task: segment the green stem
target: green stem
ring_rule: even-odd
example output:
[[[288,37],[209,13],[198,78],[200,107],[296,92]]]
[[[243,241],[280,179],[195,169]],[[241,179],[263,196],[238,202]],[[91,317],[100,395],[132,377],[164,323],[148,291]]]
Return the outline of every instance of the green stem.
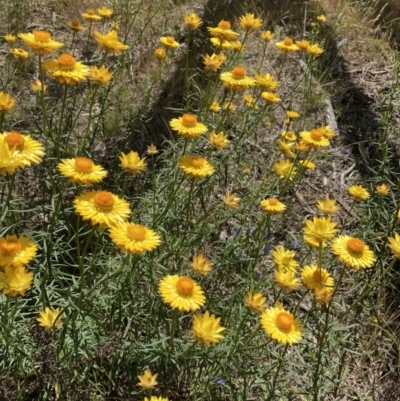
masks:
[[[98,86],[95,86],[92,96],[89,108],[89,113],[87,125],[84,136],[82,144],[79,148],[79,154],[82,154],[84,152],[86,144],[90,129],[92,117],[92,113],[94,104],[95,98],[98,88]]]

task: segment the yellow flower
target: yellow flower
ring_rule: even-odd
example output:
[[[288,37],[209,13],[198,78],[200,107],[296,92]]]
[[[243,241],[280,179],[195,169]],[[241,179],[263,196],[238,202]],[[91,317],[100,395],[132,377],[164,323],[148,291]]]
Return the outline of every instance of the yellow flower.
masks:
[[[44,311],[40,311],[39,313],[40,317],[36,319],[40,324],[40,326],[45,328],[47,330],[55,329],[61,325],[62,321],[62,312],[60,308],[52,309],[46,307]]]
[[[400,258],[400,238],[399,234],[395,233],[394,232],[395,237],[388,237],[390,244],[388,245],[391,250],[392,254],[397,258]]]
[[[316,166],[311,160],[305,159],[303,160],[299,160],[299,164],[305,167],[305,168],[314,170],[316,167]]]
[[[267,307],[265,303],[267,299],[268,298],[264,297],[262,293],[255,293],[253,294],[250,290],[245,299],[245,303],[248,308],[253,312],[260,313],[264,311]]]
[[[182,117],[172,119],[169,123],[170,127],[175,131],[177,131],[177,134],[182,136],[186,138],[191,138],[200,136],[205,133],[208,129],[204,124],[197,122],[197,116],[192,114],[183,114]]]
[[[223,200],[224,203],[228,208],[233,209],[238,209],[240,206],[240,202],[241,198],[238,197],[236,193],[230,194],[232,193],[227,192]]]
[[[195,273],[205,276],[212,270],[213,262],[209,260],[205,257],[203,253],[200,253],[194,256],[193,257],[192,262],[190,265]]]
[[[8,94],[1,91],[0,92],[0,113],[6,113],[11,111],[14,107],[16,102],[15,98],[12,97]]]
[[[142,375],[138,375],[137,377],[139,380],[138,386],[139,386],[145,389],[151,389],[157,386],[158,382],[156,381],[158,374],[153,375],[150,369],[146,369]]]
[[[389,186],[384,183],[385,184],[377,185],[376,187],[376,191],[379,195],[384,196],[388,195],[389,194],[391,190],[390,186]]]
[[[205,159],[199,156],[182,156],[178,162],[179,167],[191,178],[194,179],[200,178],[204,178],[213,174],[215,170],[213,166]]]
[[[41,81],[38,79],[37,79],[31,83],[31,89],[35,92],[39,92],[43,90],[43,86]],[[44,91],[46,91],[47,87],[47,85],[44,85]]]
[[[215,72],[221,68],[226,59],[226,56],[222,53],[217,54],[213,53],[211,56],[207,54],[203,57],[203,64],[205,65],[205,69],[209,71]]]
[[[283,270],[287,270],[290,271],[295,272],[299,264],[295,259],[294,261],[295,251],[291,251],[286,249],[281,245],[278,246],[276,246],[272,253],[273,260],[277,267]]]
[[[249,107],[256,109],[258,109],[257,103],[257,99],[255,98],[250,94],[245,94],[243,97],[243,99],[246,105]]]
[[[209,108],[211,112],[217,113],[221,111],[221,108],[218,102],[217,101],[213,101],[213,102],[210,106]]]
[[[109,84],[114,74],[110,72],[107,67],[103,66],[99,68],[95,66],[91,66],[90,69],[90,74],[89,78],[90,80],[93,84],[102,85],[104,86]]]
[[[11,34],[8,34],[4,36],[5,41],[9,44],[15,42],[17,38],[17,37]]]
[[[358,270],[370,267],[374,264],[376,259],[374,253],[361,239],[353,237],[347,236],[338,236],[332,243],[332,252],[339,257],[339,260],[343,262],[347,266],[353,267]]]
[[[81,14],[82,18],[83,18],[87,21],[91,22],[97,22],[101,20],[101,16],[97,15],[94,9],[87,9],[86,12]]]
[[[232,48],[232,45],[230,41],[220,39],[216,38],[212,37],[214,38],[210,38],[211,45],[219,50],[227,50]]]
[[[315,148],[325,147],[329,146],[329,140],[324,136],[322,131],[319,129],[313,129],[310,131],[304,131],[300,133],[300,136],[310,147]]]
[[[106,8],[108,7],[103,6],[103,7],[97,9],[97,13],[103,18],[107,18],[105,19],[111,18],[111,17],[113,14],[113,10]]]
[[[161,241],[160,236],[154,231],[142,225],[129,222],[118,222],[110,228],[110,237],[118,247],[124,251],[141,255],[145,251],[152,251],[160,245]]]
[[[200,344],[204,344],[207,346],[218,343],[218,342],[225,337],[221,333],[226,329],[219,324],[221,318],[216,318],[213,314],[211,315],[207,310],[203,315],[199,314],[195,314],[193,317],[193,325],[191,331],[195,336],[196,342]]]
[[[320,212],[326,215],[332,215],[336,213],[340,210],[340,207],[336,205],[336,201],[335,199],[331,199],[327,196],[325,200],[317,200],[317,207]]]
[[[221,132],[217,134],[216,133],[214,129],[209,135],[208,140],[209,138],[209,142],[212,147],[220,150],[225,148],[229,146],[230,142],[230,140],[228,140],[228,134],[224,134],[224,132]]]
[[[33,52],[43,55],[47,54],[54,53],[56,49],[64,46],[64,44],[60,42],[55,41],[51,39],[51,35],[49,32],[45,31],[34,30],[32,33],[18,34],[18,37],[22,39],[28,46]]]
[[[272,32],[268,30],[266,31],[265,31],[261,33],[261,37],[264,41],[268,43],[269,42],[274,38],[274,34],[272,33],[270,33]]]
[[[313,290],[313,294],[316,300],[319,304],[326,305],[330,303],[332,299],[334,291],[334,289],[333,288],[322,286],[324,287],[318,287]]]
[[[19,160],[19,167],[29,166],[33,163],[37,164],[41,162],[44,154],[45,154],[43,145],[39,141],[32,139],[30,135],[22,135],[21,133],[14,131],[9,132],[5,132],[4,134],[0,134],[0,142],[3,142],[7,144],[12,155]]]
[[[251,87],[255,85],[255,80],[252,78],[246,75],[246,71],[245,68],[239,66],[235,66],[231,72],[227,72],[220,74],[220,78],[224,86],[230,89],[237,90],[243,90]]]
[[[15,58],[20,60],[24,60],[28,58],[29,57],[29,53],[23,49],[21,48],[13,48],[9,50],[11,51],[10,52],[14,57]]]
[[[286,208],[286,206],[277,199],[275,198],[270,198],[260,201],[260,204],[263,211],[268,213],[269,214],[279,214],[283,212]]]
[[[310,45],[310,42],[306,40],[301,40],[303,41],[296,41],[295,43],[299,48],[301,50],[306,51]]]
[[[17,168],[21,166],[21,168],[25,166],[21,159],[13,150],[9,148],[9,145],[5,142],[0,142],[0,175],[5,175],[6,173],[11,174],[15,173]]]
[[[307,142],[305,140],[301,139],[300,141],[296,142],[296,150],[299,152],[303,153],[307,152],[311,149],[311,145]]]
[[[261,97],[265,100],[267,104],[274,104],[280,102],[281,100],[277,95],[271,92],[262,92]]]
[[[288,110],[287,109],[286,114],[289,119],[296,119],[300,117],[300,114],[299,113],[295,111]]]
[[[245,46],[244,45],[241,41],[237,40],[235,41],[230,41],[231,45],[230,49],[234,52],[240,53],[244,50]]]
[[[302,337],[302,328],[300,322],[289,312],[280,305],[276,307],[271,307],[262,313],[261,318],[261,324],[267,334],[269,334],[271,338],[275,340],[279,343],[290,344],[298,343]]]
[[[261,75],[260,75],[256,73],[255,75],[256,85],[257,87],[262,89],[263,91],[267,91],[271,92],[275,90],[279,84],[279,81],[275,80],[271,74]]]
[[[298,288],[301,284],[298,278],[296,277],[295,276],[295,272],[291,270],[286,270],[282,268],[278,267],[275,271],[274,275],[275,275],[275,284],[285,292],[289,292],[297,290]]]
[[[273,168],[274,172],[281,178],[288,179],[292,180],[295,176],[297,174],[297,170],[294,166],[294,163],[287,160],[279,160],[278,162],[274,163]]]
[[[184,21],[187,28],[191,30],[195,30],[199,28],[202,24],[203,23],[199,16],[195,13],[191,12],[193,13],[190,13],[184,17]]]
[[[69,182],[76,183],[79,185],[89,185],[100,182],[107,176],[107,172],[102,166],[94,164],[94,163],[90,158],[84,157],[77,157],[70,159],[63,159],[58,163],[57,167],[61,174],[69,179]]]
[[[303,229],[305,235],[313,239],[317,242],[323,242],[329,239],[333,238],[338,229],[336,229],[337,223],[331,221],[331,216],[325,217],[320,217],[314,216],[312,221],[310,220],[305,221],[306,225]]]
[[[90,73],[89,67],[80,62],[77,62],[71,54],[65,53],[59,56],[58,59],[52,60],[48,60],[43,62],[43,68],[51,73],[51,77],[58,81],[60,84],[73,85],[86,80]]]
[[[36,255],[38,247],[33,241],[28,238],[24,236],[6,235],[8,236],[0,238],[0,266],[12,266],[25,265],[29,263]]]
[[[174,37],[170,36],[165,36],[167,37],[161,37],[159,38],[162,44],[168,49],[174,49],[178,47],[179,47],[179,43],[176,41],[175,41]]]
[[[305,286],[312,291],[318,288],[326,287],[333,288],[334,284],[334,280],[327,270],[323,268],[319,268],[316,264],[305,265],[301,272],[301,276]]]
[[[218,27],[209,27],[207,28],[211,36],[218,39],[222,41],[231,41],[236,39],[239,35],[239,33],[237,33],[231,30],[231,26],[229,22],[224,20],[221,20],[218,25]]]
[[[90,191],[76,197],[74,203],[75,211],[81,215],[84,220],[90,220],[92,225],[98,224],[102,227],[108,226],[112,226],[120,222],[124,222],[128,218],[131,213],[129,203],[125,200],[107,191]]]
[[[79,32],[85,29],[80,23],[78,20],[73,20],[67,23],[67,27],[73,31],[74,32]]]
[[[326,22],[326,20],[327,20],[325,15],[321,14],[323,15],[317,16],[317,20],[321,22]]]
[[[228,110],[228,112],[233,112],[235,111],[237,107],[233,102],[227,102],[229,101],[223,103],[222,107],[224,110]]]
[[[262,23],[262,20],[258,18],[255,18],[254,14],[248,13],[247,14],[240,17],[239,19],[241,28],[246,31],[248,32],[252,32],[257,29],[261,27]]]
[[[168,275],[161,280],[158,286],[160,294],[165,303],[169,304],[172,308],[176,308],[183,312],[195,311],[204,305],[206,299],[202,289],[195,281],[188,277],[175,275]]]
[[[283,52],[287,54],[290,53],[295,52],[299,50],[299,47],[295,44],[294,44],[292,39],[287,37],[282,41],[276,43],[276,47]]]
[[[318,46],[320,45],[317,44],[311,44],[306,50],[307,53],[313,56],[317,57],[323,53],[324,51],[324,49]]]
[[[353,185],[348,188],[348,191],[351,197],[352,197],[357,201],[363,201],[369,198],[371,196],[370,195],[367,189],[360,185]]]
[[[285,140],[292,141],[296,141],[297,137],[293,131],[283,131],[282,130],[281,135]]]
[[[111,21],[111,29],[116,30],[116,31],[120,30],[120,23],[117,21]]]
[[[293,148],[295,144],[293,143],[286,143],[285,141],[279,140],[278,141],[279,147],[282,152],[286,157],[291,158],[295,158],[297,154],[293,153],[292,148]]]
[[[162,61],[166,58],[167,55],[164,49],[162,48],[157,48],[154,52],[154,56],[157,60]]]
[[[328,125],[324,126],[323,126],[316,128],[321,131],[324,136],[329,140],[335,137],[336,135],[335,131]]]
[[[128,49],[130,47],[122,43],[118,40],[118,34],[116,30],[111,30],[106,34],[104,35],[97,31],[94,31],[93,35],[99,47],[104,50],[108,53],[115,53],[117,54],[124,50]]]
[[[160,397],[152,396],[148,398],[146,396],[143,401],[168,401],[168,398]]]
[[[126,172],[132,175],[139,175],[143,173],[147,166],[147,164],[145,161],[146,158],[140,158],[138,153],[133,151],[131,151],[127,154],[121,152],[121,154],[119,158],[120,162],[121,162],[119,166],[123,168]]]
[[[151,156],[156,154],[159,153],[159,152],[155,145],[151,143],[148,147],[146,153]]]
[[[33,280],[33,273],[27,271],[23,265],[14,266],[6,265],[4,271],[5,272],[0,272],[0,287],[3,294],[13,297],[20,295],[24,295],[26,290],[30,288]]]

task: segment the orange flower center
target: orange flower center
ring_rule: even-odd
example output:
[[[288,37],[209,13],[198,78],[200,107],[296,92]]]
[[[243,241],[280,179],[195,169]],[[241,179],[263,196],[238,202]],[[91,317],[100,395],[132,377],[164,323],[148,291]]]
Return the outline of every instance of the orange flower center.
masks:
[[[230,22],[225,20],[221,20],[218,25],[218,27],[222,29],[227,30],[231,28],[231,26]]]
[[[197,123],[197,118],[195,115],[189,114],[184,114],[182,117],[182,122],[185,127],[195,127]]]
[[[111,193],[106,191],[101,191],[95,195],[94,198],[95,205],[101,209],[106,210],[104,211],[111,210],[114,203],[114,199]]]
[[[22,245],[18,239],[7,239],[4,241],[0,242],[0,251],[5,254],[8,255],[14,255],[18,253],[21,249]]]
[[[200,157],[194,157],[191,161],[192,166],[197,167],[201,167],[204,163],[204,159]]]
[[[88,172],[92,170],[94,164],[92,160],[86,157],[76,157],[75,160],[75,169],[80,172]]]
[[[19,149],[22,149],[25,141],[24,137],[19,133],[14,131],[10,132],[9,132],[5,138],[5,142],[11,147],[15,147],[14,146]]]
[[[176,288],[179,295],[183,296],[187,296],[192,294],[194,287],[194,282],[191,278],[187,277],[180,277],[176,284]]]
[[[127,228],[127,234],[130,239],[138,241],[142,241],[145,239],[146,231],[145,227],[144,227],[140,225],[129,225]]]
[[[362,254],[363,251],[365,247],[365,245],[363,241],[357,238],[350,238],[347,243],[347,247],[348,251],[349,251],[356,254]]]
[[[321,139],[323,135],[321,131],[317,129],[312,129],[310,133],[311,138],[315,140],[321,140]]]
[[[239,66],[235,66],[232,71],[232,75],[234,79],[243,79],[245,77],[246,73],[246,72],[245,68]]]
[[[70,24],[74,27],[80,27],[80,25],[79,21],[75,20],[72,20]]]
[[[293,322],[294,320],[292,315],[287,312],[280,312],[276,317],[276,323],[279,328],[285,330],[290,329],[293,324]]]
[[[328,275],[325,271],[318,269],[316,269],[313,274],[313,277],[314,281],[319,282],[324,282],[326,279]]]
[[[293,138],[294,136],[294,135],[293,131],[287,131],[285,135],[286,138]]]
[[[51,35],[49,32],[45,31],[35,31],[37,30],[33,31],[33,35],[35,39],[35,40],[43,42],[47,42],[51,39]]]
[[[284,42],[285,47],[286,46],[290,46],[293,45],[293,40],[290,38],[286,37],[283,42]]]
[[[95,10],[93,9],[89,9],[85,12],[90,15],[95,15]]]
[[[276,206],[278,203],[278,199],[274,198],[270,198],[269,200],[269,204],[272,206]]]
[[[75,58],[70,54],[66,53],[62,54],[61,54],[58,59],[58,63],[60,67],[70,68],[74,66],[76,62]]]
[[[175,40],[174,37],[171,36],[167,36],[166,39],[167,43],[172,44],[173,44]]]

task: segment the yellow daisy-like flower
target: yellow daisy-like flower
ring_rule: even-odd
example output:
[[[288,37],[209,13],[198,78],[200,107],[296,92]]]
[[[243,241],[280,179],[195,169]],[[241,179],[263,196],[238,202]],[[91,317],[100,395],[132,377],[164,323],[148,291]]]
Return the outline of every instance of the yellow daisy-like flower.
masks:
[[[64,45],[63,43],[55,41],[51,39],[51,34],[46,31],[35,30],[31,33],[25,33],[27,34],[22,33],[18,34],[18,37],[23,40],[32,51],[39,54],[44,55],[54,53],[56,49],[63,47]]]
[[[48,60],[43,62],[43,68],[51,73],[51,77],[61,84],[73,85],[86,80],[90,73],[89,67],[80,62],[77,62],[71,54],[65,53],[59,56],[58,59],[52,60]]]
[[[235,90],[243,90],[251,87],[255,85],[255,80],[252,78],[246,75],[246,71],[244,67],[237,66],[230,72],[221,73],[220,78],[224,86],[230,89]]]
[[[209,110],[215,113],[219,113],[221,111],[221,107],[217,101],[213,101],[209,108]]]
[[[182,136],[186,138],[191,138],[200,136],[207,132],[208,128],[204,124],[197,122],[197,116],[192,114],[183,114],[182,117],[172,119],[169,123],[170,127],[175,131],[177,131],[177,134]]]
[[[260,201],[260,204],[263,211],[268,213],[269,214],[279,214],[283,212],[286,208],[286,206],[276,198],[269,198],[264,200]]]
[[[261,75],[255,73],[256,86],[264,91],[271,92],[275,90],[279,84],[279,81],[275,80],[271,74]]]
[[[309,237],[313,238],[317,242],[323,242],[329,239],[333,238],[338,229],[336,229],[337,223],[331,221],[331,216],[325,217],[320,217],[314,216],[312,221],[308,220],[305,221],[306,225],[303,229],[304,234]]]
[[[336,136],[336,132],[328,125],[324,126],[323,126],[316,128],[320,130],[325,137],[329,140],[330,140]]]
[[[390,186],[389,186],[384,183],[385,184],[377,185],[376,187],[376,191],[379,195],[384,196],[388,195],[389,194],[391,190]]]
[[[75,211],[82,216],[83,220],[90,220],[92,225],[98,224],[102,227],[109,226],[107,227],[113,226],[118,223],[123,222],[128,218],[131,213],[129,203],[125,200],[107,191],[89,191],[75,198],[74,203]]]
[[[182,156],[178,162],[179,167],[191,178],[194,179],[200,178],[204,178],[213,174],[215,170],[213,166],[205,159],[199,156]]]
[[[90,69],[90,73],[89,78],[92,83],[96,85],[100,85],[104,86],[109,84],[114,74],[110,72],[107,67],[103,66],[99,68],[95,66],[91,66]]]
[[[231,26],[229,22],[225,20],[221,20],[218,25],[218,27],[208,27],[207,29],[209,32],[211,36],[220,40],[225,41],[231,41],[236,39],[239,35],[239,33],[237,33],[231,30]]]
[[[231,44],[231,45],[230,49],[234,52],[241,53],[244,49],[245,47],[242,41],[237,40],[235,41],[230,42]]]
[[[223,109],[228,111],[229,112],[234,112],[237,108],[237,106],[232,102],[227,102],[229,101],[225,102],[224,103],[222,106]]]
[[[47,85],[44,85],[44,89],[42,83],[39,79],[36,79],[36,80],[32,82],[30,86],[33,91],[38,93],[43,90],[46,91],[47,87]]]
[[[268,30],[261,33],[261,38],[262,38],[264,42],[268,43],[269,42],[274,38],[274,34],[270,31]]]
[[[300,322],[290,312],[285,310],[281,305],[275,307],[271,307],[262,313],[261,318],[261,325],[270,337],[280,343],[289,344],[291,345],[300,341],[302,337],[302,328]]]
[[[61,174],[69,179],[69,182],[76,183],[79,185],[89,185],[100,182],[107,176],[107,172],[102,166],[94,164],[94,163],[90,158],[84,157],[77,157],[70,159],[63,159],[58,163],[57,167]]]
[[[389,242],[390,244],[388,245],[391,250],[392,254],[397,258],[400,258],[400,235],[396,233],[394,233],[395,237],[388,237]]]
[[[243,97],[244,103],[249,107],[256,109],[258,109],[257,103],[257,99],[255,98],[250,94],[245,94]]]
[[[159,153],[159,152],[157,148],[154,144],[151,143],[148,147],[146,152],[147,154],[152,156],[158,153]]]
[[[107,18],[105,19],[111,18],[111,17],[113,14],[113,10],[110,9],[104,6],[102,7],[97,9],[97,13],[103,18]]]
[[[199,314],[195,314],[193,317],[193,325],[191,331],[195,336],[196,342],[200,344],[204,344],[207,346],[218,343],[218,342],[225,337],[220,333],[224,331],[226,327],[222,327],[219,323],[221,318],[216,318],[215,315],[211,314],[207,311],[203,315]]]
[[[166,58],[167,55],[164,49],[162,48],[157,48],[154,52],[154,56],[157,60],[162,61]]]
[[[292,148],[293,148],[295,144],[292,142],[293,143],[288,143],[284,141],[280,140],[278,140],[278,144],[280,149],[285,156],[289,158],[295,158],[297,154],[293,153]]]
[[[150,369],[146,369],[142,375],[138,375],[137,378],[139,379],[139,383],[137,385],[145,389],[151,389],[158,385],[157,378],[158,374],[153,375]]]
[[[294,273],[299,264],[295,259],[294,261],[295,251],[291,251],[286,249],[281,245],[278,246],[276,246],[272,253],[273,260],[276,266],[281,269],[287,271],[291,271]]]
[[[301,50],[306,51],[310,45],[310,42],[306,40],[302,40],[300,41],[296,41],[295,43],[299,48]]]
[[[286,54],[298,51],[299,50],[300,50],[298,46],[295,44],[294,44],[292,39],[287,37],[282,41],[276,43],[276,47],[281,51]]]
[[[317,167],[316,166],[311,160],[305,159],[303,160],[299,160],[299,164],[303,166],[307,169],[309,169],[313,170]]]
[[[310,131],[304,131],[300,133],[300,137],[307,143],[308,143],[310,147],[315,148],[326,147],[330,144],[328,139],[324,136],[322,131],[318,129],[313,129]]]
[[[224,132],[221,132],[217,134],[216,133],[214,129],[209,135],[208,140],[209,138],[209,142],[212,147],[220,150],[225,148],[229,146],[230,142],[230,140],[228,140],[228,134],[224,134]]]
[[[9,44],[14,43],[16,41],[17,37],[11,34],[8,34],[4,36],[4,40]]]
[[[249,292],[245,298],[245,303],[248,308],[253,312],[257,313],[261,313],[262,312],[267,308],[266,303],[267,298],[261,293],[255,293],[253,294],[250,290]]]
[[[274,163],[273,168],[274,171],[280,178],[292,180],[295,176],[297,174],[297,170],[295,166],[294,168],[294,163],[289,161],[290,160],[279,160],[278,162]]]
[[[143,401],[168,401],[168,398],[153,396],[152,396],[148,398],[146,396]]]
[[[175,41],[174,37],[170,36],[165,36],[167,37],[161,37],[159,38],[162,44],[168,49],[174,49],[178,47],[179,47],[179,43],[176,41]]]
[[[104,50],[108,53],[113,53],[117,54],[124,50],[128,50],[129,46],[124,44],[118,40],[118,32],[115,30],[111,30],[106,34],[104,35],[97,31],[94,31],[93,35],[99,47]]]
[[[266,103],[271,105],[277,103],[278,103],[282,100],[274,93],[270,92],[262,92],[261,96],[266,102]]]
[[[305,235],[304,234],[304,239],[307,244],[313,247],[319,248],[320,244],[324,249],[326,246],[326,241],[319,241],[314,238],[316,237]]]
[[[143,173],[147,166],[147,164],[145,161],[146,158],[140,158],[138,153],[133,151],[131,151],[127,154],[121,152],[121,154],[119,158],[120,162],[121,162],[119,166],[123,168],[125,172],[126,172],[132,175],[139,175]]]
[[[36,319],[39,323],[40,326],[45,328],[47,330],[55,329],[59,327],[61,325],[62,321],[62,311],[60,308],[52,309],[46,307],[44,311],[40,311],[39,313],[40,317]]]
[[[286,114],[289,119],[296,119],[300,117],[300,114],[299,113],[295,111],[288,110],[287,109]]]
[[[294,274],[296,273],[291,270],[287,270],[278,267],[275,271],[274,275],[275,277],[275,284],[285,292],[289,292],[297,290],[298,288],[301,284],[298,278],[294,276],[296,275]]]
[[[325,15],[322,14],[322,15],[317,16],[317,20],[321,22],[326,22],[326,20],[327,20]]]
[[[18,295],[24,295],[27,289],[31,287],[33,279],[33,273],[27,271],[23,265],[14,266],[6,265],[3,272],[0,272],[0,288],[4,295],[7,295],[11,297],[14,297]]]
[[[317,207],[320,212],[326,215],[332,215],[336,213],[340,210],[340,206],[336,205],[336,201],[335,199],[331,199],[327,196],[325,200],[317,200]]]
[[[296,142],[296,150],[301,153],[305,153],[309,151],[311,148],[310,144],[304,140],[302,138],[300,141]]]
[[[226,206],[231,209],[237,209],[241,206],[240,205],[241,198],[238,197],[236,193],[230,194],[232,193],[227,192],[224,197],[223,201]]]
[[[1,91],[0,92],[0,113],[6,113],[11,111],[14,107],[16,102],[15,98],[12,97],[8,94]]]
[[[73,31],[74,32],[79,32],[84,30],[85,29],[80,23],[78,20],[73,20],[67,23],[67,27]]]
[[[327,270],[323,268],[319,268],[316,264],[305,265],[301,272],[301,276],[305,286],[312,291],[318,288],[326,287],[333,288],[334,284],[334,280]]]
[[[36,256],[38,247],[33,241],[26,237],[22,236],[18,237],[14,235],[8,235],[4,238],[5,237],[0,238],[0,266],[11,266],[26,265]]]
[[[124,251],[141,255],[145,251],[152,251],[160,245],[161,241],[160,236],[154,231],[144,226],[130,222],[118,222],[110,228],[110,237],[118,247]]]
[[[356,268],[357,270],[366,268],[370,267],[375,263],[376,259],[374,253],[361,239],[349,236],[338,236],[332,243],[332,252],[339,257],[339,260],[343,262],[347,266]]]
[[[203,253],[200,253],[194,256],[193,257],[192,262],[190,265],[195,273],[205,276],[212,270],[213,262],[209,260],[205,257]]]
[[[334,293],[334,289],[329,287],[317,287],[312,292],[315,298],[318,303],[324,305],[328,305],[331,301]]]
[[[307,53],[313,56],[317,57],[321,55],[324,51],[324,49],[318,46],[320,45],[317,44],[311,44],[306,50]]]
[[[248,32],[252,32],[261,27],[262,25],[262,20],[258,18],[255,18],[254,14],[250,13],[247,13],[239,18],[239,23],[242,29]]]
[[[81,14],[82,18],[86,20],[87,21],[91,22],[91,23],[100,21],[102,18],[102,17],[96,14],[95,10],[91,9],[87,9],[86,12],[85,12]]]
[[[218,71],[222,66],[226,59],[226,56],[222,53],[216,54],[214,52],[211,56],[207,54],[203,57],[203,64],[205,65],[205,69],[209,71],[214,72]]]
[[[190,13],[184,17],[185,26],[189,29],[192,30],[197,30],[202,24],[203,23],[199,16],[195,13],[191,12],[193,13]]]
[[[353,185],[348,188],[349,195],[355,199],[357,201],[362,201],[367,200],[370,196],[370,195],[367,189],[360,185]]]
[[[12,153],[13,157],[18,158],[21,167],[29,166],[33,163],[37,164],[41,162],[44,155],[45,154],[43,145],[39,141],[35,140],[29,135],[22,135],[21,133],[14,131],[9,132],[5,132],[4,134],[0,134],[0,141],[7,144],[11,153]]]
[[[160,294],[165,303],[169,304],[173,308],[177,308],[179,311],[184,312],[195,311],[204,305],[206,299],[202,289],[195,281],[188,277],[175,275],[168,275],[161,280],[158,286]]]
[[[217,49],[220,50],[227,50],[232,48],[232,42],[212,37],[214,38],[210,38],[211,45]]]
[[[288,141],[296,141],[297,137],[293,131],[282,131],[281,134],[282,138]]]
[[[23,49],[21,48],[13,48],[11,49],[10,50],[10,55],[11,53],[14,57],[15,58],[19,60],[24,60],[28,58],[29,57],[29,53]]]
[[[7,143],[0,141],[0,175],[10,174],[14,174],[17,168],[25,166],[21,158],[16,155],[15,152],[10,149]]]

